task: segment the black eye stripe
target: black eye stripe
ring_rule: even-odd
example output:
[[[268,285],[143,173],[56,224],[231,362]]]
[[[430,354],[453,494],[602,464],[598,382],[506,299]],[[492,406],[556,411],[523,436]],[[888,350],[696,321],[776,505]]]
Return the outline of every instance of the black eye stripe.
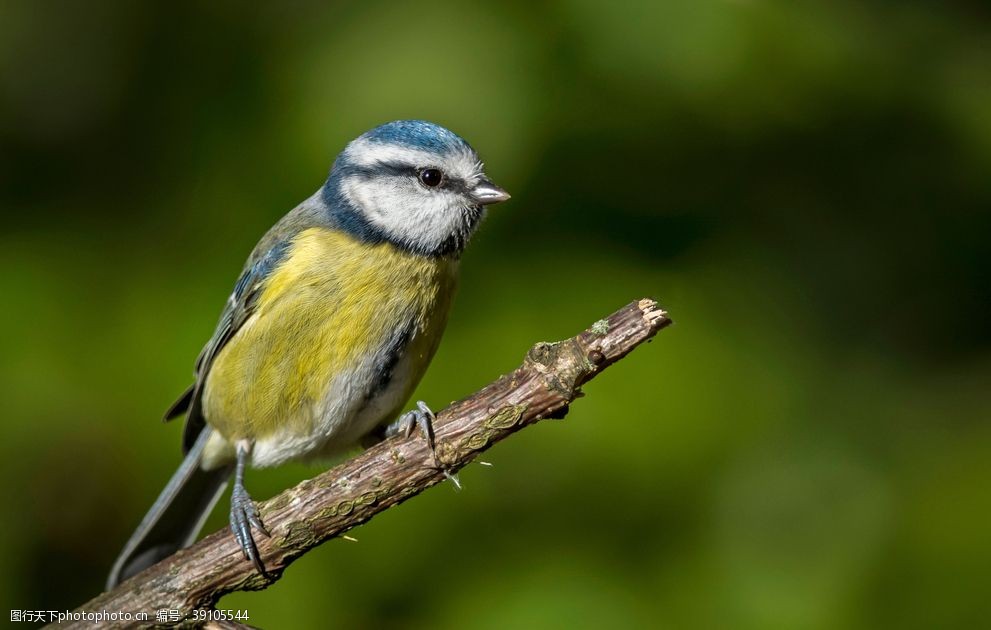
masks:
[[[385,175],[390,176],[404,176],[417,177],[417,169],[406,164],[395,162],[378,162],[371,166],[353,166],[348,168],[348,174],[352,174],[360,176],[367,179],[377,176]]]
[[[407,177],[418,180],[422,169],[402,162],[390,161],[380,161],[371,166],[357,166],[349,165],[344,172],[346,175],[357,176],[365,181],[378,176],[384,176]],[[449,175],[445,171],[442,183],[434,190],[448,190],[467,195],[468,187],[463,179]]]

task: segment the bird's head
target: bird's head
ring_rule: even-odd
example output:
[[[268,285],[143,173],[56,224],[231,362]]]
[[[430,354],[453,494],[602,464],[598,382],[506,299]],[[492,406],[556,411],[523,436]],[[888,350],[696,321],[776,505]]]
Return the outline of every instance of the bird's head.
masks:
[[[484,215],[485,206],[509,199],[510,195],[487,179],[477,154],[465,140],[447,129],[426,121],[406,120],[387,123],[363,134],[349,144],[336,160],[323,190],[324,198],[341,227],[369,240],[390,242],[410,251],[425,255],[458,255]]]

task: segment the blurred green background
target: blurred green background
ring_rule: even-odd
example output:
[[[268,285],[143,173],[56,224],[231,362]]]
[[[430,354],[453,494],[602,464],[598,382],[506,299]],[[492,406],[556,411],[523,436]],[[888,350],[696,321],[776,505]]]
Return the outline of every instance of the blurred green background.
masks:
[[[353,531],[358,543],[335,540],[300,559],[272,589],[228,596],[220,606],[248,609],[252,625],[276,628],[371,627],[972,628],[987,622],[991,576],[991,328],[988,324],[991,181],[991,13],[983,3],[691,0],[605,4],[581,0],[467,6],[448,1],[344,4],[298,0],[278,3],[0,2],[0,387],[4,432],[0,447],[5,513],[0,520],[0,590],[7,609],[71,609],[98,593],[113,557],[179,461],[179,424],[161,425],[160,414],[189,381],[191,369],[248,252],[271,223],[322,184],[332,159],[348,140],[382,121],[414,117],[442,123],[469,139],[514,200],[494,209],[464,258],[462,285],[448,333],[417,396],[441,407],[516,366],[533,341],[562,339],[637,297],[655,296],[677,323],[589,385],[565,422],[546,422],[499,445],[462,473],[463,493],[443,485]],[[294,466],[248,474],[253,495],[264,499],[320,468]],[[219,509],[209,528],[225,525]]]

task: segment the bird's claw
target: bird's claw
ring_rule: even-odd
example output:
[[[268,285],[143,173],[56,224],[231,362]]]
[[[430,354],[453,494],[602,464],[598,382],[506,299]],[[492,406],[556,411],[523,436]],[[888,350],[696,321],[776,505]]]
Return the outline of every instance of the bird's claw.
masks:
[[[415,408],[403,414],[394,422],[386,428],[385,436],[390,437],[401,434],[405,437],[409,437],[415,428],[418,428],[426,440],[432,452],[435,464],[454,485],[457,490],[461,490],[461,485],[456,473],[452,473],[448,468],[441,463],[437,453],[433,423],[437,418],[424,401],[418,401]]]
[[[256,506],[250,496],[241,484],[235,484],[231,497],[230,526],[233,534],[246,560],[250,560],[261,575],[268,576],[261,561],[257,546],[251,532],[252,527],[257,530],[266,537],[271,536],[263,524]]]
[[[433,428],[433,423],[436,417],[430,408],[422,401],[417,401],[417,408],[409,411],[403,414],[398,421],[404,436],[409,437],[415,427],[418,427],[428,443],[436,458],[435,434]]]

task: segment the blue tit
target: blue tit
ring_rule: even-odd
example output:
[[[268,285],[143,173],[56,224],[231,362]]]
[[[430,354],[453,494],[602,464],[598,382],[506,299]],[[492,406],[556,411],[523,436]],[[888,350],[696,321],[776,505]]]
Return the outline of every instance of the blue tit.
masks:
[[[333,455],[415,423],[429,436],[430,410],[422,403],[395,421],[439,346],[457,281],[459,258],[489,205],[507,200],[510,196],[486,177],[479,156],[465,140],[445,128],[425,121],[396,121],[380,126],[351,141],[336,159],[324,186],[277,222],[262,238],[252,252],[223,309],[217,328],[195,362],[195,382],[166,414],[167,420],[185,414],[184,460],[116,560],[108,581],[108,588],[193,542],[233,474],[230,515],[231,530],[247,557],[263,573],[251,529],[268,534],[244,485],[245,466],[270,467],[289,461]]]

